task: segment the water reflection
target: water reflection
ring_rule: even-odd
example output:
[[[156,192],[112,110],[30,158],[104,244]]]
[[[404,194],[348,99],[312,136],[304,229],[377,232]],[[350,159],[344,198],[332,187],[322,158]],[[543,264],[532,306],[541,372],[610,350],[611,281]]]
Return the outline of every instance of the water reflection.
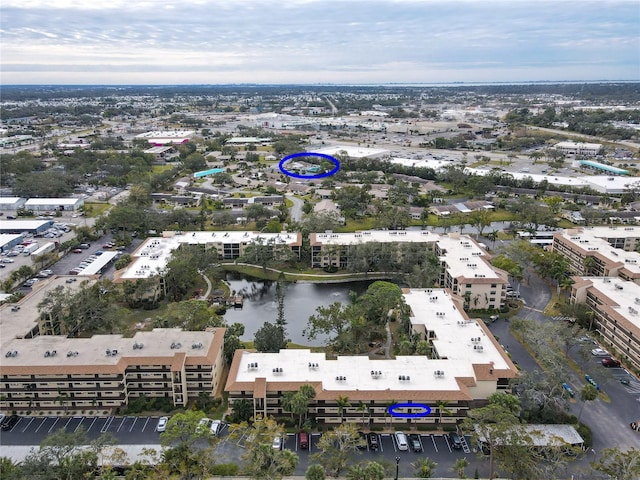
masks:
[[[303,335],[303,331],[306,327],[308,319],[315,311],[318,306],[326,306],[338,301],[344,303],[349,303],[349,292],[353,291],[359,294],[363,293],[372,281],[353,282],[334,284],[288,283],[285,289],[285,318],[287,322],[287,335],[290,340],[296,343],[312,346],[324,345],[325,338],[319,337],[310,343]],[[274,322],[277,315],[277,305],[275,297],[276,282],[261,280],[229,272],[226,276],[232,290],[244,296],[244,305],[242,309],[229,309],[225,315],[226,323],[231,324],[237,322],[245,324],[245,334],[241,340],[253,341],[255,333],[265,321]]]

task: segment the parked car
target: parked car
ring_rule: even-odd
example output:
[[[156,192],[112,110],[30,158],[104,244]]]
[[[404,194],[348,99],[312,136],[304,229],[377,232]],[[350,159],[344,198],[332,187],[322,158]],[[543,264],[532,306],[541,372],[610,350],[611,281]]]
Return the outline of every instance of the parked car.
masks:
[[[77,248],[72,250],[72,253],[79,254],[83,253],[83,250],[79,248]]]
[[[5,417],[0,424],[0,428],[3,430],[11,430],[18,422],[20,418],[19,416],[15,415],[10,415],[12,416]]]
[[[156,431],[160,432],[164,432],[166,429],[167,423],[169,419],[168,417],[164,416],[159,418],[158,423],[156,429]]]
[[[272,444],[272,448],[276,450],[281,450],[283,442],[282,443],[282,438],[279,434],[278,436],[274,437]]]
[[[212,420],[208,418],[204,418],[200,419],[196,427],[196,433],[201,433],[208,429],[210,424]]]
[[[372,432],[367,435],[367,439],[369,447],[372,450],[378,450],[379,446],[379,439],[377,434]]]
[[[85,250],[90,248],[92,246],[88,243],[82,243],[77,247]]]
[[[308,439],[308,435],[306,432],[302,431],[298,434],[299,449],[304,450],[308,450],[309,446]]]
[[[448,436],[451,447],[455,449],[461,449],[462,447],[462,440],[460,436],[455,432],[449,432]]]
[[[1,262],[6,263],[15,263],[15,261],[13,259],[9,258],[4,258],[0,260]]]
[[[222,422],[219,420],[212,420],[210,428],[210,433],[215,436],[218,435],[222,425]]]
[[[419,435],[414,434],[410,434],[412,435],[409,435],[409,443],[411,447],[412,451],[418,453],[423,451],[422,445],[420,441]]]
[[[591,350],[591,354],[594,356],[601,357],[608,357],[610,354],[605,350],[600,348],[596,348]]]
[[[603,358],[601,362],[603,366],[608,368],[615,367],[620,367],[621,363],[617,360],[612,358]]]

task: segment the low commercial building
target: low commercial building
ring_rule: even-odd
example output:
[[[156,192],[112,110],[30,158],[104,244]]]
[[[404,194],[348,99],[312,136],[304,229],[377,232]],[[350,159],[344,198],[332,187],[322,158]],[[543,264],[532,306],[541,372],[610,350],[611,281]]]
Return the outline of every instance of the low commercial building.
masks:
[[[324,353],[314,353],[309,350],[282,350],[278,353],[262,353],[238,349],[232,363],[225,389],[231,403],[244,399],[252,402],[254,414],[273,415],[287,414],[281,402],[284,393],[297,391],[301,385],[312,385],[316,394],[310,405],[310,412],[319,424],[335,424],[343,421],[372,425],[454,424],[465,416],[468,409],[485,403],[488,396],[495,392],[508,389],[509,380],[518,376],[517,369],[482,321],[469,319],[462,308],[461,300],[444,289],[413,289],[404,291],[404,298],[411,311],[411,322],[414,332],[432,345],[432,355],[399,356],[393,359],[373,360],[366,356],[339,356],[335,359],[328,359]],[[425,411],[425,406],[431,408],[431,414],[416,418],[404,418],[390,415],[389,407],[398,404],[409,404],[396,409],[400,413],[412,414]]]
[[[411,246],[431,251],[440,259],[441,271],[438,286],[449,288],[455,294],[465,298],[465,308],[478,309],[498,309],[506,302],[507,273],[491,266],[489,254],[469,236],[453,233],[442,235],[427,231],[386,231],[372,230],[353,233],[310,233],[311,259],[311,267],[322,268],[328,267],[347,268],[353,256],[350,251],[353,247],[367,243],[393,246],[397,255],[402,256],[405,250]]]
[[[196,131],[190,130],[175,130],[173,131],[151,131],[136,135],[135,138],[147,140],[151,145],[156,146],[174,145],[181,144],[186,144],[194,135]]]
[[[78,211],[84,204],[84,198],[32,198],[25,202],[24,207],[26,210],[39,211]]]
[[[0,220],[0,233],[5,234],[18,234],[27,233],[33,235],[41,234],[53,226],[54,222],[53,220]]]
[[[38,306],[54,289],[61,288],[75,291],[83,285],[83,280],[73,277],[53,277],[42,282],[18,303],[0,305],[0,412],[36,415],[69,414],[80,413],[111,414],[137,397],[164,397],[177,407],[182,407],[202,393],[215,394],[220,392],[224,360],[223,352],[224,328],[189,332],[178,329],[158,329],[136,333],[131,339],[120,335],[95,335],[89,338],[70,338],[66,335],[48,335],[55,330],[46,315],[41,314]],[[89,277],[88,282],[96,281]]]
[[[15,197],[0,197],[0,211],[15,211],[23,207],[26,200],[25,198]]]
[[[538,449],[543,449],[556,448],[569,450],[575,448],[584,449],[584,440],[572,425],[558,424],[527,424],[514,426],[512,431],[505,432],[505,438],[497,440],[493,439],[495,443],[502,445],[510,443],[509,439],[512,434],[516,438],[523,441],[531,447]],[[489,447],[486,438],[480,430],[476,428],[478,436],[479,447],[484,453],[489,454]]]
[[[640,227],[615,227],[591,227],[570,229],[554,232],[552,250],[564,256],[569,262],[569,268],[572,274],[590,276],[613,276],[632,281],[640,284],[640,254],[636,250],[640,244]]]
[[[568,141],[564,141],[562,142],[558,142],[554,147],[556,150],[568,155],[579,155],[594,156],[598,154],[602,148],[602,144],[592,143],[584,143]]]
[[[571,293],[571,303],[586,303],[593,312],[593,326],[602,336],[603,340],[610,352],[628,366],[640,371],[640,284],[611,277],[574,277]]]

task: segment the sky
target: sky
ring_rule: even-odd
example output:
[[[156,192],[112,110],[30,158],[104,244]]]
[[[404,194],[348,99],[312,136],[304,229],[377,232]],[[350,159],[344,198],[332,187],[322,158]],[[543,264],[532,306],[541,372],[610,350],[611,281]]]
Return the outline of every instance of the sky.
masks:
[[[83,0],[2,0],[0,7],[0,84],[145,84],[149,85],[253,83],[262,84],[348,84],[640,80],[640,1],[634,0],[313,0]]]

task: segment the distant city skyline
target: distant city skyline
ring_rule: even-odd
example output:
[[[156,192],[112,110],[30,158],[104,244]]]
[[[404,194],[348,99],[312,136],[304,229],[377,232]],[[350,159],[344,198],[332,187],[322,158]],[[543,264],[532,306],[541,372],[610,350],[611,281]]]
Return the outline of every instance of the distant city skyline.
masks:
[[[478,0],[235,0],[135,1],[112,0],[108,3],[79,0],[3,0],[0,10],[0,84],[91,84],[100,85],[145,84],[355,84],[482,83],[558,81],[640,81],[640,5],[637,0],[586,1]]]

